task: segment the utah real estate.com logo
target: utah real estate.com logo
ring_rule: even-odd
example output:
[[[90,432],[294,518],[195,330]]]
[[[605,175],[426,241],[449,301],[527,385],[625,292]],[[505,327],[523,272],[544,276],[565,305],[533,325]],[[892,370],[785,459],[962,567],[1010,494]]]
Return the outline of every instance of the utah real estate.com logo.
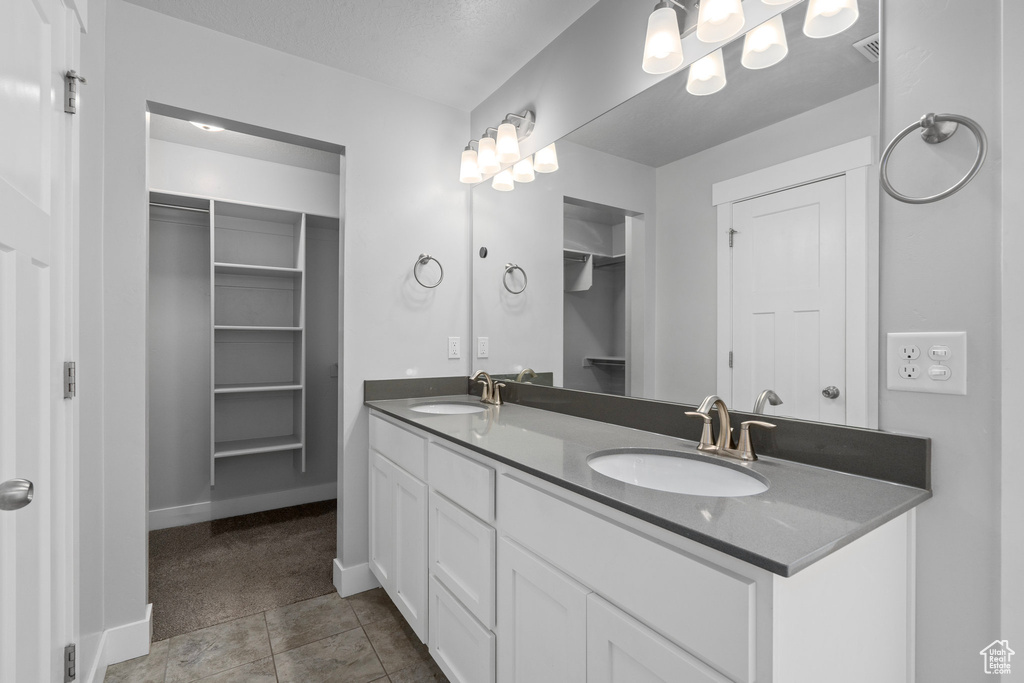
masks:
[[[1011,657],[1016,653],[1010,648],[1007,640],[996,640],[980,652],[984,661],[984,674],[1007,675],[1011,673]]]

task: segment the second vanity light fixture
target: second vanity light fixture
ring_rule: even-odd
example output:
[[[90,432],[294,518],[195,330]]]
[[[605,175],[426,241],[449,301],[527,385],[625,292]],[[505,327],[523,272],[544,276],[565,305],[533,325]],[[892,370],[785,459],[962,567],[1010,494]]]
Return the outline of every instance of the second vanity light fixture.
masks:
[[[525,158],[521,158],[519,142],[529,136],[534,129],[535,119],[533,111],[527,110],[519,114],[508,114],[497,128],[489,127],[479,140],[471,140],[462,152],[460,171],[460,181],[464,183],[478,183],[488,176],[493,176],[492,187],[500,191],[513,191],[516,182],[526,183],[535,180],[535,172],[550,173],[558,169],[557,154],[554,143]]]
[[[660,0],[649,18],[642,67],[646,73],[661,74],[673,71],[684,62],[681,37],[693,31],[701,42],[716,43],[733,38],[746,28],[742,0],[706,0],[696,3],[691,0]],[[779,63],[789,52],[782,18],[781,14],[749,30],[744,38],[741,63],[747,69],[763,69]],[[859,17],[858,0],[809,0],[803,28],[804,34],[812,38],[826,38],[837,34],[853,25]],[[690,65],[686,89],[693,95],[710,95],[726,87],[726,77],[722,49],[719,48]],[[768,5],[789,4],[793,0],[747,0]],[[686,18],[684,30],[680,32],[677,12],[673,5],[681,8]]]

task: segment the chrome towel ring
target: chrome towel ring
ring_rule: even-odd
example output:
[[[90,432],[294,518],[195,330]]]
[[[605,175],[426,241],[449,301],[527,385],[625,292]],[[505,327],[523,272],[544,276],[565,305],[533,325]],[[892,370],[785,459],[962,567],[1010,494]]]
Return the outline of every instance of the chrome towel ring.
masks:
[[[526,290],[528,280],[527,276],[523,268],[516,264],[511,263],[507,263],[503,275],[503,284],[506,290],[513,294],[519,294]],[[517,290],[513,289],[509,286],[508,276],[516,270],[520,271],[522,273],[523,283],[522,288]]]
[[[435,288],[443,281],[444,273],[443,267],[437,259],[429,254],[424,253],[419,256],[414,264],[413,271],[414,277],[419,284],[426,288]],[[420,279],[419,270],[421,266],[427,265],[430,261],[434,261],[437,265],[440,271],[440,275],[435,283],[431,284],[427,284]]]
[[[902,130],[888,145],[882,155],[880,162],[880,181],[883,188],[891,197],[903,202],[913,204],[922,204],[934,202],[946,198],[960,190],[974,178],[984,163],[987,153],[987,137],[980,125],[968,117],[952,114],[939,114],[929,113],[913,124]],[[977,157],[971,169],[955,184],[949,189],[934,195],[923,197],[910,197],[902,194],[893,188],[887,177],[887,166],[891,153],[902,139],[919,128],[923,129],[921,136],[928,144],[939,144],[955,133],[960,124],[966,126],[975,136],[978,147]]]

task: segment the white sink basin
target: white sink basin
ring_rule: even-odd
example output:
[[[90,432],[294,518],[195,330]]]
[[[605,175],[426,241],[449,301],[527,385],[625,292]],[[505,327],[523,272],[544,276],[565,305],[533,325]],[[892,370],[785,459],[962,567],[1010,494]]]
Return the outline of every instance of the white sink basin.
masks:
[[[486,410],[485,406],[479,404],[452,402],[438,402],[436,403],[421,404],[410,407],[410,410],[421,413],[450,415],[479,413]]]
[[[594,470],[613,479],[645,488],[692,495],[722,497],[738,497],[758,494],[768,489],[768,483],[758,475],[741,469],[739,465],[709,462],[703,458],[669,451],[620,449],[616,451],[601,451],[589,457],[588,464]]]

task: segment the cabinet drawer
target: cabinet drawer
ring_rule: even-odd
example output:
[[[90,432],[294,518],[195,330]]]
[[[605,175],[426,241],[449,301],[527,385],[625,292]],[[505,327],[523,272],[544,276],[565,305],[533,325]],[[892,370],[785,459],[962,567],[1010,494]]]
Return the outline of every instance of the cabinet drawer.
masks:
[[[459,599],[487,628],[494,628],[495,541],[495,530],[452,503],[436,491],[431,491],[429,495],[429,566],[431,575],[435,577]]]
[[[387,421],[371,413],[369,420],[369,439],[370,447],[386,457],[403,469],[421,480],[426,480],[426,438]]]
[[[480,624],[473,617],[435,578],[430,578],[429,634],[429,648],[431,655],[452,683],[495,683],[495,635]]]
[[[592,593],[588,596],[587,613],[587,683],[730,683],[727,679],[661,636]]]
[[[442,493],[448,498],[486,522],[494,522],[494,498],[495,470],[436,443],[430,443],[427,448],[428,458],[428,482],[432,488]]]
[[[572,577],[633,615],[642,615],[646,624],[739,683],[747,683],[755,678],[756,650],[756,585],[753,580],[709,564],[509,476],[500,477],[498,502],[503,531]],[[691,615],[707,615],[696,619]]]

